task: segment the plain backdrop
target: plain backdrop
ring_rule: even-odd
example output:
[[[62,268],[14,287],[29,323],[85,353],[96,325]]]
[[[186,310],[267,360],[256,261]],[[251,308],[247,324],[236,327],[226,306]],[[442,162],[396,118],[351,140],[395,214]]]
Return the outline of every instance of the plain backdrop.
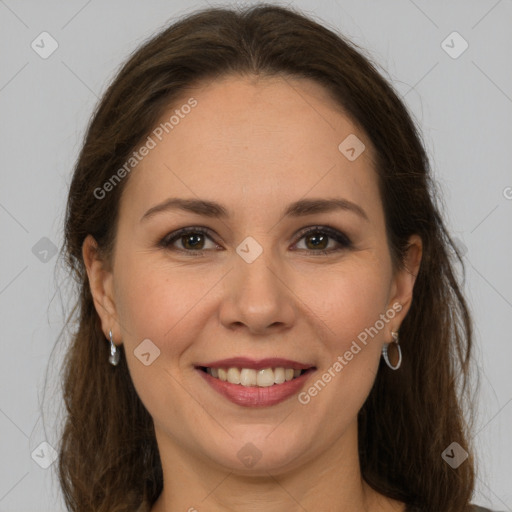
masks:
[[[62,242],[62,226],[67,188],[87,123],[99,98],[121,64],[139,44],[177,17],[207,5],[247,5],[243,2],[130,1],[112,0],[28,1],[0,0],[0,145],[0,224],[1,230],[0,273],[1,348],[0,367],[0,512],[64,511],[51,451],[57,440],[58,408],[42,407],[45,382],[48,399],[58,403],[59,389],[58,368],[46,372],[51,355],[54,368],[67,355],[63,343],[51,354],[73,300],[64,274],[55,271]],[[512,511],[512,339],[508,322],[512,316],[512,274],[510,267],[512,248],[512,65],[512,2],[508,0],[453,1],[399,0],[342,0],[332,1],[296,0],[293,4],[361,45],[395,87],[419,123],[441,191],[448,225],[464,255],[467,268],[465,288],[473,312],[476,329],[476,357],[480,374],[477,426],[474,439],[479,463],[477,485],[473,502],[499,510]]]

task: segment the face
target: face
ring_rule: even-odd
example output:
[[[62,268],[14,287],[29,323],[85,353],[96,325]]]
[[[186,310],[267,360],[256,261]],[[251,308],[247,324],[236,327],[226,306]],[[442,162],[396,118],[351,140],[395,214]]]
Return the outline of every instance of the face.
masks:
[[[161,118],[163,123],[179,110],[170,130],[152,132],[152,147],[130,175],[120,203],[118,231],[111,269],[106,270],[91,255],[92,239],[84,243],[84,253],[96,306],[105,334],[112,328],[116,343],[123,343],[129,370],[139,396],[153,418],[161,452],[242,473],[275,473],[296,468],[328,452],[341,454],[349,441],[353,448],[357,415],[374,383],[383,343],[389,343],[408,310],[420,251],[418,239],[412,239],[409,266],[414,271],[393,271],[370,141],[336,105],[320,85],[305,79],[229,77],[192,90]],[[239,377],[249,386],[222,381],[222,369],[211,377],[198,367],[244,368]],[[165,203],[171,198],[219,203],[221,209],[197,207],[193,210]],[[287,382],[293,368],[310,370]],[[230,379],[236,381],[239,370],[229,370]],[[330,209],[318,204],[333,199]],[[221,361],[233,358],[247,358],[251,361]],[[246,455],[259,459],[252,466]],[[286,370],[257,371],[260,367]],[[276,358],[288,360],[260,362]]]

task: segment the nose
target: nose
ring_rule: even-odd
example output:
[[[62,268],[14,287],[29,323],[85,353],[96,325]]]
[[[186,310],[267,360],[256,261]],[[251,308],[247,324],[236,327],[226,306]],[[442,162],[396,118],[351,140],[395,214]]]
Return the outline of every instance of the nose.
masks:
[[[276,270],[265,257],[263,252],[253,263],[248,263],[241,258],[235,259],[234,268],[227,274],[224,284],[222,302],[220,306],[220,321],[226,328],[231,330],[246,331],[251,334],[262,335],[284,331],[291,328],[297,315],[295,302],[296,298],[293,292],[293,285],[288,274],[283,270]]]

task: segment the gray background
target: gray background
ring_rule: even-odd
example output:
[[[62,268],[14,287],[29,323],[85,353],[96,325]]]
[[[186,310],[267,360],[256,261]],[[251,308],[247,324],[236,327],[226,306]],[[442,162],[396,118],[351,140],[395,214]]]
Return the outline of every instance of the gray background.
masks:
[[[54,272],[58,259],[51,248],[61,248],[64,205],[72,168],[93,108],[120,64],[134,48],[173,18],[212,3],[156,0],[148,2],[81,0],[62,2],[0,0],[0,37],[1,41],[0,92],[1,123],[0,222],[2,239],[0,267],[1,354],[0,363],[0,512],[64,511],[55,473],[56,463],[44,470],[42,466],[52,462],[50,445],[57,443],[58,368],[66,347],[61,342],[51,354],[70,304],[70,289],[62,272]],[[402,0],[370,1],[345,0],[329,1],[297,0],[293,3],[366,48],[369,55],[381,66],[419,122],[443,196],[448,224],[465,255],[467,269],[466,291],[474,313],[480,386],[475,440],[479,469],[474,503],[512,512],[512,387],[511,382],[512,342],[507,321],[512,317],[511,226],[512,200],[512,67],[512,4],[511,0],[451,1]],[[441,43],[455,30],[470,44],[467,50],[455,59],[448,55]],[[31,47],[32,40],[42,46],[40,35],[45,30],[59,43],[56,51],[44,60]],[[452,37],[446,42],[456,54],[462,49],[462,40]],[[43,397],[47,366],[52,356],[47,379],[47,396]],[[45,39],[45,52],[50,48],[50,39]]]

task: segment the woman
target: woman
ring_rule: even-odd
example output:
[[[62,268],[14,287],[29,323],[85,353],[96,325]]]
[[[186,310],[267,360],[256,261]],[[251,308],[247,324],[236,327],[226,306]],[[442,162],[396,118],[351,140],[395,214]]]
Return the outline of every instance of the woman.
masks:
[[[352,511],[485,511],[470,504],[474,483],[474,460],[469,443],[471,427],[460,405],[467,390],[472,342],[471,319],[454,272],[453,246],[437,208],[427,158],[415,125],[394,91],[352,44],[294,10],[263,5],[240,12],[210,8],[182,19],[143,45],[125,64],[105,94],[91,122],[70,186],[65,231],[67,260],[80,286],[78,326],[65,367],[65,399],[68,414],[60,447],[59,474],[68,510],[173,512],[181,510]]]

